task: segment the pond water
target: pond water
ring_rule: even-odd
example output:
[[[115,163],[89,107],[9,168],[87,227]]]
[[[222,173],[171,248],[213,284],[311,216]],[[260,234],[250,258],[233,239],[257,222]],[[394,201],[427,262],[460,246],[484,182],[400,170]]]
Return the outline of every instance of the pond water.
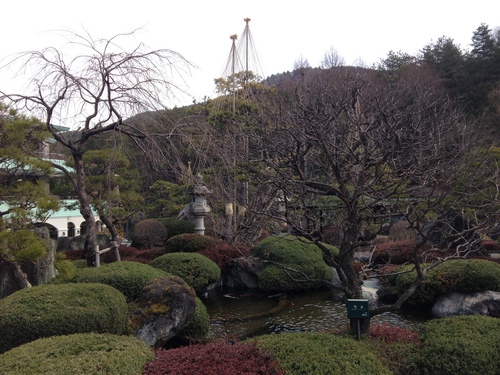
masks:
[[[348,327],[349,323],[345,303],[336,298],[332,291],[315,291],[304,293],[276,295],[272,296],[255,294],[255,292],[233,294],[224,292],[220,290],[214,290],[209,293],[204,301],[211,320],[209,338],[216,338],[226,337],[230,339],[239,339],[272,333],[306,331],[318,331],[342,329]],[[372,324],[385,323],[410,328],[429,318],[412,311],[404,310],[396,313],[392,312],[375,316],[372,320]]]

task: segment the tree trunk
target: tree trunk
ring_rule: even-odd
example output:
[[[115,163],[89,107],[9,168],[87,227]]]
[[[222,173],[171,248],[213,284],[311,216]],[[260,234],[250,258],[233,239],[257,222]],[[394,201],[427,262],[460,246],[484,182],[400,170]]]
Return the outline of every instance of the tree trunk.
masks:
[[[112,247],[115,254],[116,261],[121,261],[121,257],[120,256],[118,247],[119,243],[119,236],[115,226],[108,216],[101,212],[99,212],[99,216],[100,220],[104,223],[109,230],[111,235],[111,247]]]
[[[85,173],[82,154],[81,153],[73,152],[73,158],[75,163],[76,181],[76,190],[80,206],[80,212],[85,220],[87,229],[85,245],[87,265],[90,267],[96,267],[96,256],[97,238],[95,218],[90,205],[90,201],[86,191]]]

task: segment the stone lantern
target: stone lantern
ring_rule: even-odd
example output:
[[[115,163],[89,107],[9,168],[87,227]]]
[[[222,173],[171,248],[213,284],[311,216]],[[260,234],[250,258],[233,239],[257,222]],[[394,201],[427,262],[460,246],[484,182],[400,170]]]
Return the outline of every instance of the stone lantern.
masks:
[[[205,235],[204,218],[211,212],[211,208],[208,205],[205,197],[211,193],[205,185],[202,176],[198,173],[194,178],[194,186],[192,191],[193,199],[190,206],[190,213],[194,216],[195,220],[195,226],[194,230],[196,234]]]

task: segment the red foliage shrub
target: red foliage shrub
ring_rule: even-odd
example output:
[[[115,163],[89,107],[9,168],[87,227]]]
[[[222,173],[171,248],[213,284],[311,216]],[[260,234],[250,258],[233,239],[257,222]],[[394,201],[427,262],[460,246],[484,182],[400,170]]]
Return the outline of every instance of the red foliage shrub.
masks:
[[[354,263],[353,261],[353,270],[358,274],[362,271],[363,263],[359,261],[355,261]]]
[[[371,325],[369,334],[370,338],[389,343],[396,342],[403,342],[417,344],[420,342],[420,337],[418,332],[408,329],[395,326],[391,326],[386,324],[382,324],[380,325]]]
[[[215,341],[208,344],[199,344],[168,350],[160,349],[155,352],[155,359],[151,362],[145,365],[143,375],[191,375],[195,374],[214,375],[235,375],[240,374],[255,375],[259,374],[264,375],[281,375],[283,374],[269,355],[259,350],[256,345],[242,342],[230,343],[226,341]]]
[[[210,259],[214,262],[222,269],[232,260],[244,256],[249,256],[250,252],[247,246],[235,246],[221,241],[210,247],[203,250],[199,251],[199,254],[203,255]]]
[[[412,261],[413,254],[416,244],[416,240],[399,240],[401,241],[386,242],[378,244],[374,253],[373,260],[376,264],[385,264],[389,263],[394,264],[403,264]]]
[[[85,255],[86,251],[84,250],[68,250],[62,252],[66,255],[66,259],[72,261],[84,259],[86,258]]]
[[[493,240],[483,240],[481,243],[483,248],[487,250],[488,251],[499,251],[500,249],[500,244]]]
[[[414,229],[408,228],[410,226],[407,220],[403,220],[395,223],[390,227],[389,232],[389,239],[396,241],[403,240],[414,240],[416,236],[416,232]]]
[[[147,264],[162,254],[163,248],[161,247],[154,247],[150,249],[144,250],[139,249],[134,247],[128,247],[120,244],[119,248],[120,256],[121,260],[126,261],[133,261],[142,263]],[[116,261],[116,257],[114,251],[109,251],[101,256],[101,261],[106,263],[110,263]]]

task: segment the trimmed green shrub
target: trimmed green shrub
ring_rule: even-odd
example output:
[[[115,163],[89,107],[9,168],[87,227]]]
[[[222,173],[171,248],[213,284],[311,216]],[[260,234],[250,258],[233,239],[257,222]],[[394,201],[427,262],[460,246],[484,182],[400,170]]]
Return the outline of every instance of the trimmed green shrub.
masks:
[[[220,268],[212,261],[203,255],[196,253],[168,253],[170,254],[165,254],[151,261],[150,266],[157,268],[170,274],[175,275],[180,277],[195,290],[199,290],[215,282],[220,278],[221,272]]]
[[[196,374],[211,375],[229,375],[240,374],[255,375],[259,374],[274,375],[283,375],[283,372],[277,369],[275,361],[267,354],[260,350],[253,343],[239,342],[216,341],[206,344],[200,344],[167,350],[161,349],[156,352],[156,356],[154,360],[146,365],[142,375],[192,375]]]
[[[147,219],[139,222],[134,226],[131,237],[132,241],[131,246],[140,249],[150,249],[154,247],[160,247],[164,246],[165,241],[167,238],[167,230],[164,224],[156,219]]]
[[[73,265],[78,269],[82,268],[86,268],[88,267],[87,262],[85,259],[78,259],[80,260],[76,260],[72,261]],[[74,278],[74,275],[73,276]]]
[[[190,234],[194,233],[195,225],[193,221],[181,220],[177,220],[179,219],[175,218],[158,218],[157,220],[163,223],[167,229],[167,239],[180,234]]]
[[[200,341],[206,338],[209,332],[210,324],[210,318],[207,311],[206,307],[200,298],[196,297],[196,306],[195,313],[193,318],[186,328],[183,329],[178,335],[178,336],[191,342],[196,341]]]
[[[108,334],[81,333],[71,335],[43,338],[20,346],[0,355],[0,374],[7,374],[31,375],[36,374],[65,375],[94,375],[109,374],[134,375],[141,374],[146,362],[151,361],[154,357],[153,351],[143,342],[131,336],[120,336]]]
[[[75,276],[69,281],[75,283],[100,283],[110,285],[117,289],[125,295],[127,302],[130,302],[138,298],[142,292],[144,286],[151,280],[158,277],[167,276],[167,273],[155,267],[137,262],[124,261],[100,265],[102,266],[97,268],[95,267],[77,268]],[[68,281],[57,279],[56,278],[55,283],[66,282]]]
[[[284,236],[282,237],[269,237],[259,242],[255,247],[251,249],[251,255],[269,261],[259,275],[259,288],[266,291],[290,291],[307,290],[322,287],[333,281],[333,270],[325,263],[322,251],[314,244],[293,236]],[[335,246],[324,244],[334,252],[338,254],[338,250]]]
[[[206,236],[197,234],[181,234],[169,238],[165,244],[165,253],[184,252],[190,252],[192,253],[201,251],[216,244],[217,240],[211,237]]]
[[[484,316],[455,316],[441,319],[434,319],[423,324],[423,347],[417,360],[415,374],[430,375],[438,374],[443,375],[498,375],[500,360],[500,319]]]
[[[117,290],[108,285],[98,284],[64,284],[58,285],[50,284],[20,290],[0,301],[0,353],[12,348],[39,338],[60,335],[88,332],[123,334],[127,332],[128,307],[124,296]]]
[[[500,291],[500,264],[486,260],[472,259],[459,259],[444,262],[428,272],[427,276],[414,294],[408,301],[409,304],[418,305],[429,305],[435,302],[436,298],[440,295],[451,292],[474,293],[488,290],[493,291]],[[405,292],[416,276],[416,271],[399,275],[396,279],[396,290],[399,295]]]
[[[369,344],[363,340],[358,340],[348,337],[322,333],[303,333],[284,333],[260,336],[256,339],[257,347],[266,350],[277,362],[280,369],[287,373],[296,375],[327,374],[338,374],[349,375],[368,374],[372,375],[381,374],[392,374],[371,350]]]

